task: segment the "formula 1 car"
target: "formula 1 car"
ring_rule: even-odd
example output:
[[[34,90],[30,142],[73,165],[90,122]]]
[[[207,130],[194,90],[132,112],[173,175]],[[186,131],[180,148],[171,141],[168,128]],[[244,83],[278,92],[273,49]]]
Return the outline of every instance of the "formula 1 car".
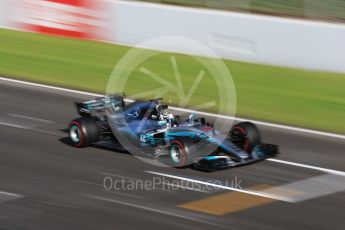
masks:
[[[248,164],[278,155],[278,146],[262,143],[259,130],[253,123],[245,122],[234,125],[227,133],[220,133],[204,118],[192,114],[183,118],[168,111],[168,105],[161,103],[162,99],[155,99],[148,101],[138,101],[126,104],[122,95],[111,95],[97,98],[93,100],[84,102],[75,102],[80,117],[71,121],[69,125],[69,136],[72,143],[75,147],[86,147],[93,144],[100,145],[107,143],[112,143],[125,148],[128,152],[147,156],[153,159],[159,159],[170,166],[179,167],[192,166],[201,170],[210,171]]]

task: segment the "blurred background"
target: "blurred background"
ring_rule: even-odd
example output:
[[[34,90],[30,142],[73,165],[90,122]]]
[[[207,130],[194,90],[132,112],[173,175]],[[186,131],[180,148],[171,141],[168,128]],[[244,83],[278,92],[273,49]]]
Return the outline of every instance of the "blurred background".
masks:
[[[186,1],[170,0],[159,1],[61,0],[0,0],[0,10],[1,42],[0,53],[2,60],[0,64],[0,73],[6,76],[91,91],[104,93],[107,81],[115,65],[130,48],[138,46],[149,39],[165,36],[178,36],[195,40],[211,48],[218,56],[204,58],[222,58],[230,71],[234,80],[237,96],[237,116],[321,130],[344,133],[345,127],[343,120],[345,115],[344,96],[345,51],[344,40],[345,36],[344,11],[345,1],[341,0],[303,0],[284,1],[278,0],[227,0],[204,1],[190,0]],[[162,48],[158,43],[143,48],[164,51],[167,59],[153,60],[146,60],[151,72],[155,72],[170,81],[174,81],[172,71],[169,65],[169,56],[176,55],[177,62],[184,71],[182,80],[188,89],[200,68],[187,60],[193,60],[190,55],[207,56],[201,52],[195,52],[180,44],[171,44]],[[142,76],[142,72],[133,70],[134,78],[128,82],[126,90],[129,95],[146,91],[158,85]],[[191,106],[217,94],[217,90],[207,75],[200,84],[200,90],[196,91],[188,105]],[[213,90],[204,91],[206,87]],[[211,112],[217,110],[209,108]]]
[[[162,1],[149,0],[148,2],[177,5],[193,7],[197,7],[215,9],[258,14],[277,16],[283,17],[300,18],[312,20],[318,20],[336,22],[343,22],[345,16],[344,10],[345,2],[341,0],[332,0],[328,1],[318,0],[290,0],[292,1],[274,0],[219,0],[210,1],[190,0],[183,1],[177,0],[160,0]]]
[[[345,171],[344,143],[345,135],[345,0],[174,0],[130,1],[108,0],[0,0],[0,229],[191,229],[255,229],[259,230],[298,229],[344,229]],[[94,146],[82,149],[70,147],[66,130],[69,121],[78,116],[74,106],[74,101],[85,101],[106,93],[108,82],[116,66],[133,50],[138,51],[140,62],[134,58],[117,78],[126,82],[123,91],[133,99],[152,99],[151,93],[164,85],[171,85],[185,92],[172,91],[163,96],[164,102],[172,106],[190,108],[212,101],[217,105],[198,108],[209,114],[206,118],[212,120],[217,114],[228,115],[227,106],[219,103],[222,99],[220,92],[229,90],[229,85],[216,83],[226,75],[215,75],[206,67],[221,62],[230,72],[228,81],[235,86],[230,88],[236,97],[235,119],[218,115],[219,119],[240,121],[251,119],[258,125],[264,142],[279,145],[281,155],[255,164],[209,173],[190,169],[164,168],[146,164],[124,151]],[[161,180],[155,189],[106,190],[103,183],[106,177],[112,181],[124,179],[128,182]],[[174,42],[166,42],[168,37],[189,39],[209,48],[213,53],[200,49],[196,49],[178,39]],[[239,183],[243,191],[218,185],[228,185],[234,182]],[[276,195],[271,197],[262,196],[262,189]],[[204,188],[205,182],[213,184],[210,188]],[[163,187],[176,183],[174,189]]]

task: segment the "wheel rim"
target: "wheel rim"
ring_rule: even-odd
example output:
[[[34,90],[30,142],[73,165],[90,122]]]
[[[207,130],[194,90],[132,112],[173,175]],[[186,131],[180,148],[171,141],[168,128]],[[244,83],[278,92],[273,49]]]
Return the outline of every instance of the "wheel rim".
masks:
[[[245,131],[240,128],[237,128],[237,127],[232,130],[230,135],[231,137],[232,142],[239,147],[245,150],[246,151],[248,147],[248,139],[245,133]]]
[[[79,128],[77,126],[73,125],[72,127],[71,125],[70,132],[70,136],[71,140],[75,143],[79,143],[80,141],[81,132]]]
[[[170,156],[172,160],[176,163],[180,163],[182,158],[182,151],[180,147],[174,144],[174,145],[171,146],[170,152]]]

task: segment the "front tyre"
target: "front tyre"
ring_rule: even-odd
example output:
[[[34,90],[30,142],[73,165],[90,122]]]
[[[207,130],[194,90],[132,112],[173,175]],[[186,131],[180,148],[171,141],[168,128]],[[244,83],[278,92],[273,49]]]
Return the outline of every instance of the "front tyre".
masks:
[[[171,143],[170,147],[169,152],[170,159],[173,167],[181,167],[185,165],[186,160],[187,156],[187,152],[185,147],[183,143],[181,141],[175,140]]]
[[[261,136],[259,131],[255,124],[254,124],[250,122],[241,122],[241,123],[234,125],[231,130],[229,134],[230,134],[230,140],[236,145],[245,151],[245,152],[250,153],[255,147],[257,145],[261,143]]]
[[[187,167],[194,163],[194,161],[198,155],[198,150],[197,152],[198,144],[191,140],[187,139],[183,140],[179,139],[174,139],[176,140],[171,141],[169,149],[169,160],[172,167],[180,168]]]
[[[99,137],[99,131],[96,122],[95,118],[91,117],[83,117],[72,120],[69,125],[69,136],[73,146],[78,147],[86,147],[98,141]]]

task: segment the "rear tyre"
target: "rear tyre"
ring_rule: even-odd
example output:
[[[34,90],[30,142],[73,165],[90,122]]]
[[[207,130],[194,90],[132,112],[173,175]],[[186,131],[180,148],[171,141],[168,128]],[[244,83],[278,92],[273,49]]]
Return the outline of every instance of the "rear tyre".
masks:
[[[231,130],[229,134],[230,136],[230,140],[236,145],[248,153],[251,153],[255,146],[261,143],[261,136],[259,130],[256,126],[256,125],[250,122],[241,122],[241,123],[234,125]]]
[[[86,147],[98,141],[99,137],[99,131],[96,123],[96,119],[92,117],[83,117],[75,119],[69,123],[69,136],[73,146],[78,147]]]

